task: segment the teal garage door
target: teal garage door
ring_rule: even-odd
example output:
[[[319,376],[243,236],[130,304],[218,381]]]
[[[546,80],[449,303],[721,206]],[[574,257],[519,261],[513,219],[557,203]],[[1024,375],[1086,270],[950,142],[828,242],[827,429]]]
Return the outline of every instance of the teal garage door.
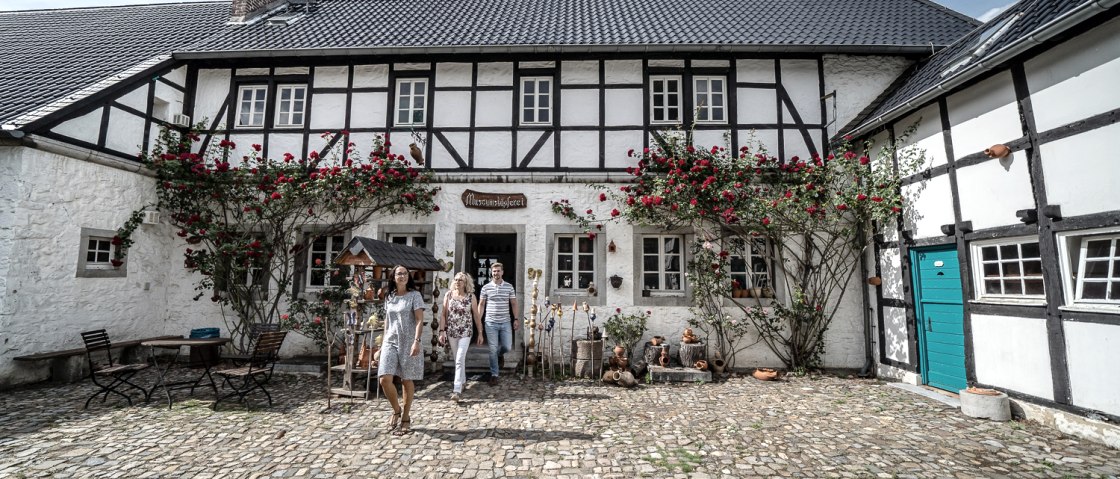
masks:
[[[956,246],[911,249],[912,280],[914,284],[915,310],[919,332],[920,365],[924,383],[940,389],[956,392],[967,387],[965,363],[962,284]]]

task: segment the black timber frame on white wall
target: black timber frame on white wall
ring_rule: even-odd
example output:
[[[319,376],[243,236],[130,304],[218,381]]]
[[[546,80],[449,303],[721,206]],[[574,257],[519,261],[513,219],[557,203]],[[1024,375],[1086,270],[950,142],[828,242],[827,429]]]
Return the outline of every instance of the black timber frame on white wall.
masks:
[[[883,286],[875,287],[877,300],[878,358],[880,363],[919,374],[920,352],[917,342],[916,321],[908,251],[913,247],[955,244],[958,252],[964,299],[965,356],[967,383],[983,387],[995,386],[976,382],[975,349],[971,333],[971,318],[974,313],[1041,319],[1045,321],[1052,378],[1053,400],[999,387],[1013,397],[1084,415],[1091,411],[1073,405],[1064,328],[1064,322],[1088,322],[1120,326],[1120,315],[1107,313],[1067,312],[1060,309],[1064,302],[1062,270],[1059,258],[1056,233],[1120,225],[1120,211],[1105,211],[1087,215],[1054,219],[1038,213],[1037,224],[1012,224],[968,232],[955,228],[952,236],[907,240],[901,219],[895,226],[899,241],[885,241],[878,236],[875,243],[875,275],[882,276],[881,252],[888,249],[898,248],[903,278],[903,300],[883,298]],[[995,141],[1025,152],[1035,208],[1040,212],[1049,205],[1042,166],[1041,145],[1117,123],[1120,119],[1120,109],[1114,109],[1044,131],[1037,130],[1025,69],[1026,62],[1059,44],[1053,42],[1035,47],[1002,67],[988,72],[929,102],[909,109],[914,112],[932,106],[937,106],[943,136],[947,164],[916,173],[903,181],[904,186],[948,174],[956,226],[969,220],[961,214],[960,193],[956,177],[958,169],[990,161],[998,161],[978,152],[959,156],[954,152],[946,98],[996,75],[1010,73],[1024,136]],[[971,242],[976,240],[1019,237],[1034,236],[1038,238],[1042,263],[1046,305],[987,304],[970,302],[973,296]],[[906,308],[907,342],[910,354],[906,363],[887,357],[884,307]],[[1064,40],[1085,32],[1117,16],[1119,12],[1113,12],[1075,29]],[[895,128],[908,126],[897,122],[884,126],[891,141],[895,141]],[[1120,416],[1093,411],[1115,421],[1120,421]]]
[[[27,126],[25,131],[126,160],[137,160],[137,153],[118,151],[105,146],[105,138],[110,134],[108,108],[113,107],[145,119],[145,133],[142,148],[148,148],[152,127],[175,126],[152,116],[155,89],[150,87],[146,111],[140,112],[114,102],[113,98],[145,83],[161,82],[184,93],[183,114],[194,117],[200,69],[229,69],[230,77],[226,99],[205,127],[220,138],[229,139],[232,134],[261,134],[262,155],[270,155],[269,134],[299,132],[304,136],[302,156],[306,158],[312,139],[310,114],[315,93],[346,93],[346,107],[342,124],[350,132],[390,133],[393,138],[414,129],[394,126],[396,79],[414,75],[429,78],[428,109],[424,129],[425,155],[431,168],[432,141],[440,141],[455,160],[459,168],[442,168],[435,171],[512,172],[526,171],[577,172],[620,171],[624,168],[606,168],[606,136],[609,131],[641,131],[647,145],[654,134],[669,127],[649,123],[649,75],[669,73],[682,76],[682,125],[692,124],[692,76],[698,74],[726,75],[727,124],[695,124],[695,130],[730,131],[732,151],[738,151],[740,131],[755,129],[776,131],[778,157],[785,158],[785,136],[792,132],[800,135],[811,155],[819,153],[818,146],[827,144],[825,101],[820,99],[819,122],[807,122],[815,113],[797,111],[781,79],[782,60],[814,60],[817,64],[818,90],[822,97],[825,89],[823,55],[757,55],[711,54],[681,58],[677,55],[614,56],[602,54],[580,54],[497,56],[475,54],[426,56],[295,58],[169,61],[145,71],[130,81],[117,84]],[[469,126],[432,128],[436,91],[491,90],[512,91],[511,125],[507,127],[480,127],[476,125],[477,95],[471,95]],[[519,78],[525,75],[553,76],[553,99],[552,124],[520,126]],[[274,129],[275,90],[278,83],[307,83],[306,117],[302,128]],[[599,94],[597,126],[561,126],[560,121],[562,109],[561,91],[571,89],[597,89]],[[742,87],[775,89],[776,123],[738,123],[737,92]],[[599,138],[598,167],[564,167],[561,162],[562,131],[597,131]],[[610,89],[640,89],[643,93],[643,122],[632,125],[606,126],[606,91]],[[475,168],[475,133],[485,131],[507,131],[511,133],[511,168]],[[237,88],[250,83],[268,86],[264,128],[233,128],[238,106]],[[388,96],[385,128],[351,128],[352,100],[355,92],[384,92]],[[59,124],[99,108],[104,110],[96,144],[49,131]],[[435,87],[435,65],[442,62],[471,63],[472,87]],[[610,60],[642,60],[642,84],[606,84],[605,63]],[[599,84],[564,85],[560,82],[562,61],[597,61]],[[737,59],[774,60],[774,83],[744,83],[737,81]],[[494,62],[513,63],[513,84],[509,86],[478,86],[478,64]],[[353,88],[354,65],[388,64],[388,86]],[[347,66],[347,88],[314,87],[315,66]],[[523,158],[518,156],[518,131],[541,131],[541,135]],[[550,166],[530,167],[531,160],[551,137],[554,160]],[[457,152],[443,134],[451,132],[467,132],[471,141],[467,152]],[[186,65],[186,85],[179,85],[161,78],[167,71]],[[678,59],[685,63],[683,68],[649,67],[649,59]],[[516,64],[534,61],[553,61],[554,69],[520,69]],[[428,63],[430,70],[394,70],[393,63]],[[692,66],[693,60],[717,60],[729,62],[726,67]],[[308,67],[308,73],[276,75],[277,68]],[[236,69],[269,68],[266,75],[236,75]],[[203,135],[202,149],[214,141],[210,135]],[[224,120],[226,129],[217,129]],[[320,151],[329,150],[333,142]]]

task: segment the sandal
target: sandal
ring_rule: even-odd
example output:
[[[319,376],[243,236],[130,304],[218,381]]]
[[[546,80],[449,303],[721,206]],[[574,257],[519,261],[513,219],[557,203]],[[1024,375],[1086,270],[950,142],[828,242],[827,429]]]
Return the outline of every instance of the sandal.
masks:
[[[393,432],[393,435],[398,436],[403,436],[410,433],[410,426],[411,420],[401,420],[400,426],[397,430]]]
[[[396,430],[401,421],[401,412],[394,412],[391,417],[389,423],[387,431],[392,432]]]

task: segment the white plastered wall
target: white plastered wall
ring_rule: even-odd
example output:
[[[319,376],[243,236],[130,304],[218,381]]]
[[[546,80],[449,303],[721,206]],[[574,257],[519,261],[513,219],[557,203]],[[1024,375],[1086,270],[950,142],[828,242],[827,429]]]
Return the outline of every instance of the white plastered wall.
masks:
[[[1073,216],[1120,209],[1120,197],[1115,190],[1120,183],[1120,170],[1111,151],[1115,150],[1115,140],[1120,134],[1120,124],[1114,124],[1044,144],[1040,148],[1049,204],[1060,204],[1063,216]]]
[[[972,314],[971,319],[971,333],[974,347],[974,361],[976,380],[982,384],[1004,388],[1042,398],[1053,399],[1053,387],[1046,325],[1044,319]]]
[[[1114,415],[1120,415],[1120,373],[1115,366],[1120,365],[1120,327],[1112,325],[1065,321],[1064,326],[1073,405]]]
[[[999,160],[993,160],[957,169],[957,179],[963,221],[971,221],[975,230],[994,227],[1017,224],[1019,220],[1014,213],[1018,210],[1035,208],[1034,200],[1025,152],[1016,152],[1007,157]]]
[[[1039,55],[1024,64],[1037,128],[1041,132],[1120,107],[1120,89],[1116,88],[1116,80],[1120,75],[1120,19],[1114,19],[1092,30]]]
[[[826,101],[826,109],[830,123],[828,133],[830,137],[838,132],[838,128],[845,126],[861,111],[874,100],[911,64],[910,60],[897,57],[871,56],[825,55],[823,59],[824,64],[825,94],[835,93],[835,97]]]

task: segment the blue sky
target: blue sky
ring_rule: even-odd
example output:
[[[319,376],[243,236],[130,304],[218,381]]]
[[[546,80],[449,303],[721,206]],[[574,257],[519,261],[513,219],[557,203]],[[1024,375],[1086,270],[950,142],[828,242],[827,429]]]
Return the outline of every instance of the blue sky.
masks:
[[[0,4],[0,11],[7,10],[17,10],[98,6],[105,5],[124,5],[180,2],[184,0],[2,0]],[[1011,0],[932,0],[948,7],[970,16],[986,20],[1015,2]]]

